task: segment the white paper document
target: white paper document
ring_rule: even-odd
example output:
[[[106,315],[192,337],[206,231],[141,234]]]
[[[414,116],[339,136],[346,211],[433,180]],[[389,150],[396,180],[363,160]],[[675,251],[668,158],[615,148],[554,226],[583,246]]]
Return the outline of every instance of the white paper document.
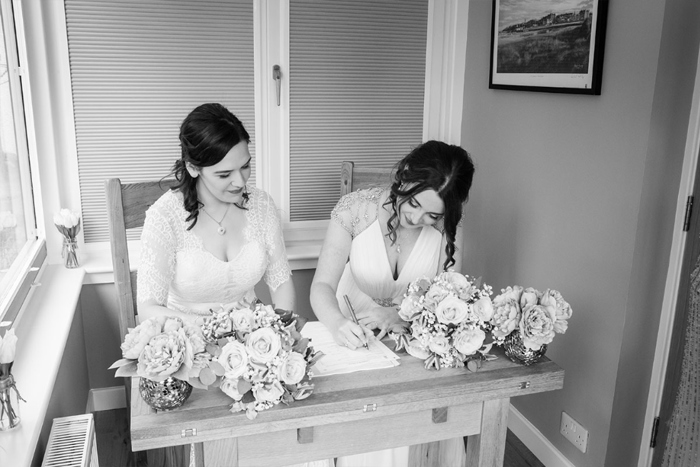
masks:
[[[398,356],[379,340],[371,339],[368,344],[369,349],[361,348],[354,350],[338,345],[324,324],[317,322],[307,322],[301,332],[303,336],[311,340],[311,344],[315,350],[323,352],[324,356],[314,365],[314,373],[319,376],[348,373],[359,371],[394,367],[400,364]]]

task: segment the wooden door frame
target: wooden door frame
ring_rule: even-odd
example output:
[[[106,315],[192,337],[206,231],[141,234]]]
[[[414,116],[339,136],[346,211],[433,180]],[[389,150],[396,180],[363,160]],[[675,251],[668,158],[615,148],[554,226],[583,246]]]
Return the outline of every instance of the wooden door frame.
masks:
[[[674,324],[683,278],[685,253],[688,246],[687,232],[683,232],[683,227],[687,198],[692,195],[695,187],[700,149],[700,53],[699,53],[688,129],[682,173],[675,216],[673,238],[658,333],[643,432],[638,461],[638,467],[651,467],[654,450],[650,447],[650,443],[654,419],[660,412],[662,404],[664,386],[668,370],[668,361],[672,351]],[[700,199],[696,197],[692,225],[700,219]]]

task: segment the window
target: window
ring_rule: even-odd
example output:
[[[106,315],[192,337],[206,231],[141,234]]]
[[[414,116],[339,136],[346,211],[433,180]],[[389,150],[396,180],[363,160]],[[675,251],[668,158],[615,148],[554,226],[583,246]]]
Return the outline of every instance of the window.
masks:
[[[4,321],[12,321],[16,316],[35,276],[46,255],[45,243],[37,239],[37,233],[27,143],[17,42],[15,33],[13,9],[10,0],[0,0],[0,6],[2,45],[0,52],[0,317]]]
[[[103,182],[107,177],[119,177],[126,182],[163,177],[179,153],[177,138],[180,121],[195,105],[207,101],[221,101],[240,117],[253,137],[255,156],[255,184],[269,192],[281,208],[287,241],[318,241],[324,235],[329,212],[338,197],[339,161],[348,159],[377,166],[390,166],[419,142],[435,137],[459,145],[468,5],[459,0],[408,0],[404,2],[357,0],[321,2],[306,0],[121,0],[63,0],[68,58],[48,73],[60,74],[70,61],[68,98],[72,106],[56,109],[73,124],[79,181],[61,186],[79,187],[85,242],[99,247],[108,241]],[[275,64],[281,67],[282,80],[274,81],[272,71]],[[57,157],[70,159],[75,157],[70,149]]]

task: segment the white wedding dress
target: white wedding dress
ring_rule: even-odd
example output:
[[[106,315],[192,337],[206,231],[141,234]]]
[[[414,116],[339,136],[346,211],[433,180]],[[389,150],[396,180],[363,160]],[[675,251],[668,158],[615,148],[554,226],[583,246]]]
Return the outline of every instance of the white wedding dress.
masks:
[[[137,299],[139,303],[154,298],[159,304],[197,317],[210,315],[210,310],[236,301],[255,298],[254,287],[263,278],[268,286],[274,290],[289,279],[291,272],[287,259],[279,216],[273,200],[265,191],[249,187],[249,198],[245,215],[247,223],[244,229],[245,244],[238,255],[230,261],[222,261],[208,251],[199,237],[187,229],[189,223],[185,221],[189,214],[184,207],[182,193],[173,191],[166,192],[148,209],[141,238],[142,248],[137,280]],[[321,460],[288,467],[332,467],[333,460]]]
[[[366,309],[376,304],[386,306],[399,305],[410,282],[422,276],[433,278],[440,268],[439,262],[442,242],[442,232],[431,226],[423,227],[417,240],[403,268],[395,280],[389,262],[378,215],[380,204],[386,197],[386,188],[372,188],[353,192],[344,196],[335,207],[331,215],[332,220],[340,224],[352,237],[351,252],[336,292],[341,312],[346,316],[350,316],[343,295],[347,295],[356,311]],[[342,457],[337,460],[336,467],[407,467],[409,459],[409,446],[395,448]],[[462,438],[447,441],[451,449],[461,451],[460,456],[465,456]]]

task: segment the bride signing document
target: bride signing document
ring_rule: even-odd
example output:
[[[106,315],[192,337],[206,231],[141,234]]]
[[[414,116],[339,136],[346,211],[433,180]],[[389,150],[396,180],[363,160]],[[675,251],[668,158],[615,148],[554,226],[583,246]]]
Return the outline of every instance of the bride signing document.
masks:
[[[208,102],[195,108],[183,121],[180,130],[181,157],[175,162],[172,172],[177,182],[173,189],[162,195],[147,211],[142,236],[142,249],[137,282],[137,297],[139,316],[142,321],[157,315],[174,315],[199,325],[214,309],[246,299],[255,299],[254,287],[262,278],[267,285],[275,308],[295,310],[295,291],[286,254],[279,215],[273,200],[266,192],[246,185],[251,172],[250,138],[241,121],[222,105]],[[326,460],[305,464],[317,467],[329,467],[333,461]]]
[[[461,269],[462,228],[460,223],[464,204],[467,200],[475,169],[469,154],[460,147],[437,141],[428,141],[414,149],[398,163],[392,185],[351,192],[340,199],[333,211],[311,288],[311,304],[316,315],[328,328],[338,344],[354,349],[359,348],[377,333],[377,338],[407,325],[399,316],[397,310],[409,283],[423,276],[431,277],[448,268]],[[337,467],[404,467],[408,465],[409,447],[404,447],[339,458]],[[454,459],[448,465],[463,466],[465,457],[462,437],[440,443],[439,459]],[[346,294],[355,310],[359,325],[354,323],[345,300]]]

